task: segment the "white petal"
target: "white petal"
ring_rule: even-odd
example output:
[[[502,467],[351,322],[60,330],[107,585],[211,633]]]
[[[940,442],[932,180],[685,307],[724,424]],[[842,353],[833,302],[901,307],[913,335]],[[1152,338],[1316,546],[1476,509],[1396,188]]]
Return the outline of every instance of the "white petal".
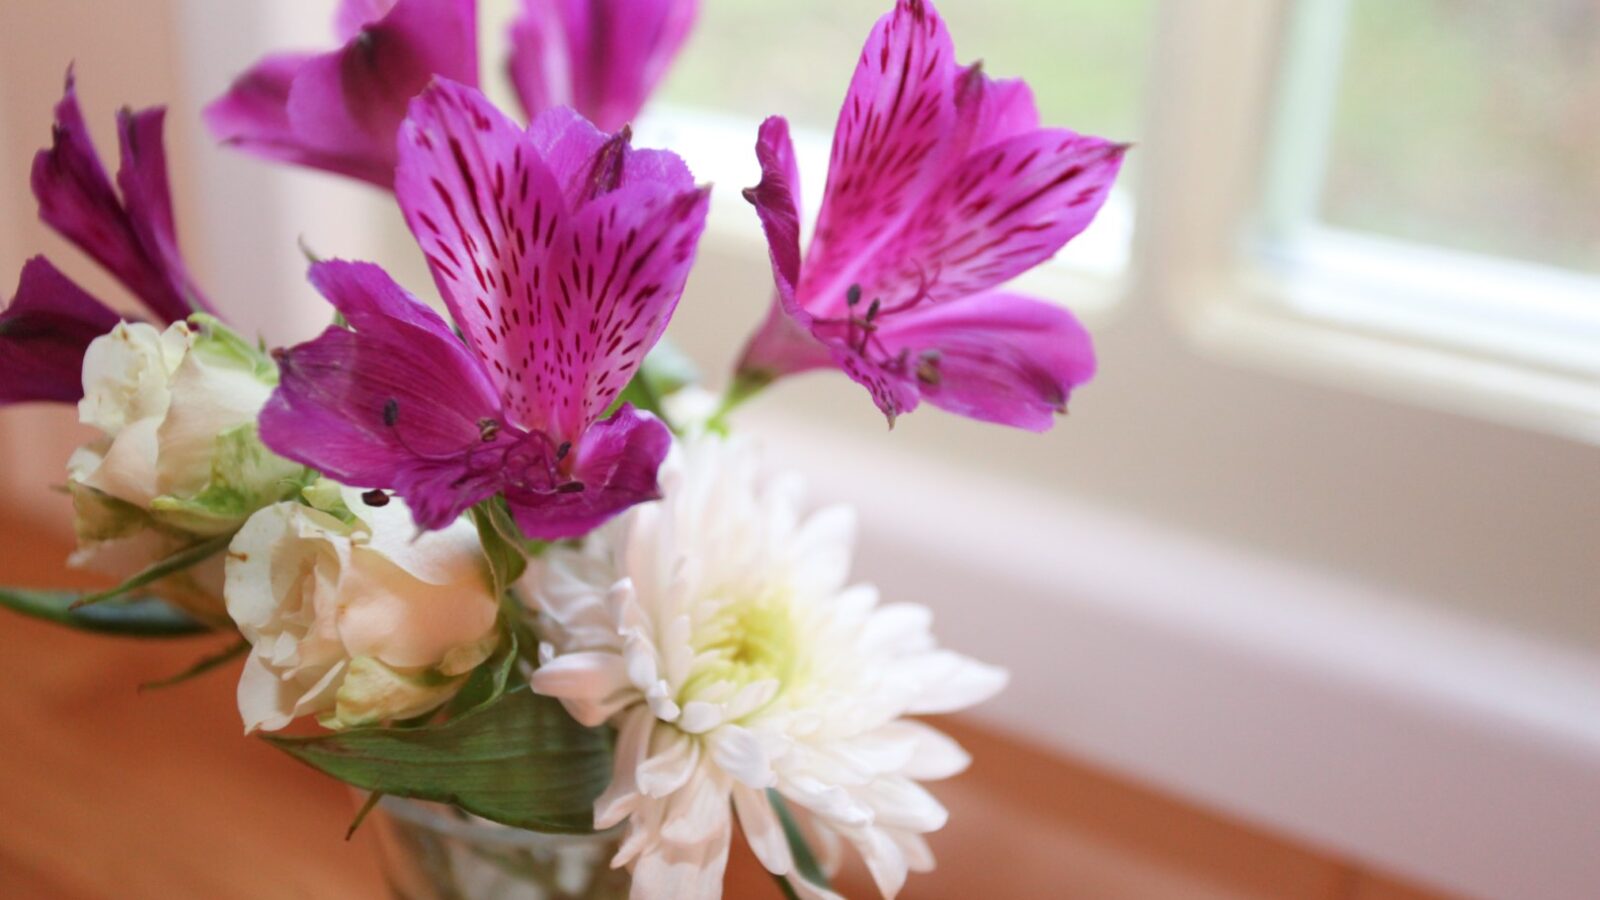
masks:
[[[637,779],[640,791],[650,797],[663,798],[683,787],[694,773],[700,758],[700,742],[673,728],[656,728],[650,756],[638,767]]]
[[[292,721],[292,710],[298,690],[293,685],[284,683],[254,651],[245,662],[237,689],[237,702],[245,727],[246,735],[257,730],[273,731],[283,728]]]
[[[637,784],[637,770],[646,758],[655,721],[647,707],[641,705],[625,715],[618,729],[618,737],[614,755],[615,762],[613,779],[595,803],[595,828],[602,829],[612,827],[628,816],[640,797]]]
[[[535,670],[531,678],[531,685],[535,692],[560,699],[578,721],[588,727],[595,727],[605,722],[610,716],[636,699],[637,695],[627,678],[623,658],[617,654],[602,652],[580,652],[559,656]]]
[[[754,732],[736,725],[726,725],[715,730],[707,738],[712,758],[721,769],[738,781],[751,788],[763,789],[777,785],[777,778],[772,769],[771,757],[765,744]]]
[[[928,791],[909,779],[896,777],[879,778],[859,791],[858,795],[873,808],[875,825],[924,833],[935,831],[943,827],[948,820],[948,812]]]
[[[903,853],[895,842],[880,829],[868,827],[850,837],[864,860],[877,886],[884,897],[892,900],[903,887],[907,876],[907,863]]]
[[[728,829],[731,815],[729,796],[732,789],[726,778],[717,776],[714,772],[702,768],[682,790],[674,795],[662,829],[663,840],[675,843],[700,843],[713,837],[719,829]]]
[[[926,606],[910,603],[892,603],[878,607],[869,617],[860,637],[860,645],[864,651],[888,654],[901,654],[931,650],[934,646],[931,630],[932,614]]]
[[[697,700],[684,703],[682,716],[678,724],[681,729],[692,734],[704,733],[722,724],[724,716],[720,707],[712,703]]]
[[[935,859],[927,842],[921,835],[910,832],[886,829],[904,856],[910,871],[922,873],[930,872],[935,869]]]
[[[985,701],[1003,689],[1009,680],[1009,674],[1003,669],[985,664],[953,652],[943,650],[920,655],[897,666],[900,671],[917,679],[922,689],[906,711],[910,714],[936,714],[953,712]]]
[[[741,828],[754,854],[766,869],[774,875],[787,875],[793,867],[793,860],[788,841],[780,822],[764,791],[741,786],[734,786],[732,797]]]
[[[902,720],[887,725],[882,729],[907,736],[913,741],[915,748],[911,757],[900,769],[899,774],[918,780],[936,780],[951,777],[965,770],[971,762],[971,757],[956,741],[938,730],[923,723],[912,720]]]
[[[629,900],[715,900],[720,897],[731,837],[731,817],[725,809],[719,827],[707,840],[685,844],[663,841],[642,854],[635,864]]]

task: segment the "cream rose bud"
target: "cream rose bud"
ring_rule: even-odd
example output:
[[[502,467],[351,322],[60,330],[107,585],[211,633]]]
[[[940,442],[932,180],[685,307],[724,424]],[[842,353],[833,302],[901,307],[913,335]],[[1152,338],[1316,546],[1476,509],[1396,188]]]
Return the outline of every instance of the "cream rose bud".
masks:
[[[304,468],[269,453],[256,437],[256,418],[277,380],[276,369],[267,355],[209,317],[199,316],[161,330],[144,323],[122,323],[90,344],[85,356],[80,421],[101,431],[101,437],[76,451],[69,462],[69,487],[74,498],[79,548],[72,562],[118,577],[130,576],[160,558],[206,537],[232,532],[255,510],[292,494],[306,478]],[[156,591],[204,617],[222,618],[220,562],[207,571],[159,582]]]
[[[358,493],[345,488],[341,501],[331,512],[289,500],[256,511],[235,536],[228,551],[225,594],[228,613],[252,647],[238,687],[238,702],[247,732],[280,729],[302,715],[315,715],[325,727],[342,728],[412,717],[436,708],[457,693],[471,670],[492,655],[499,642],[498,605],[491,589],[487,564],[474,527],[462,520],[440,531],[417,534],[408,509],[395,497],[379,508],[367,505]],[[305,493],[328,507],[325,481]]]

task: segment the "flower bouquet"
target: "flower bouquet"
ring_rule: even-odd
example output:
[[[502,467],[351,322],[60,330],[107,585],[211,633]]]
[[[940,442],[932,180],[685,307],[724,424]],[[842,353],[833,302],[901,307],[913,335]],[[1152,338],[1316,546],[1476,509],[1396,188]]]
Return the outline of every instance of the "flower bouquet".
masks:
[[[849,581],[853,518],[846,508],[807,512],[796,478],[766,473],[755,445],[732,428],[735,409],[786,375],[832,367],[863,385],[890,422],[924,402],[976,419],[1042,432],[1095,366],[1088,335],[1062,307],[996,287],[1048,258],[1089,223],[1114,181],[1125,146],[1039,125],[1028,86],[958,64],[945,25],[927,0],[900,0],[867,37],[837,125],[825,195],[808,251],[802,252],[797,166],[785,119],[770,117],[755,135],[761,182],[744,192],[769,245],[777,296],[719,399],[660,341],[695,259],[710,195],[671,150],[634,148],[628,126],[691,29],[695,0],[527,0],[513,25],[509,74],[528,119],[524,126],[480,94],[472,0],[343,0],[333,50],[265,57],[204,112],[217,138],[247,153],[363,180],[393,194],[429,266],[444,316],[372,263],[313,258],[307,277],[330,304],[331,325],[312,341],[273,349],[238,333],[186,268],[174,224],[158,108],[118,115],[119,166],[113,183],[91,144],[69,71],[49,147],[37,154],[31,180],[42,220],[99,263],[145,307],[127,320],[36,256],[0,319],[0,402],[68,401],[99,435],[66,462],[79,546],[70,561],[122,580],[90,596],[5,588],[6,606],[83,629],[146,637],[231,632],[238,642],[173,681],[243,658],[237,694],[244,730],[363,792],[359,821],[384,797],[395,888],[409,896],[718,897],[735,825],[788,896],[823,897],[842,850],[858,852],[885,897],[934,863],[924,839],[947,815],[921,782],[955,775],[969,761],[958,745],[915,717],[964,709],[1001,689],[1005,672],[937,647],[926,610]]]

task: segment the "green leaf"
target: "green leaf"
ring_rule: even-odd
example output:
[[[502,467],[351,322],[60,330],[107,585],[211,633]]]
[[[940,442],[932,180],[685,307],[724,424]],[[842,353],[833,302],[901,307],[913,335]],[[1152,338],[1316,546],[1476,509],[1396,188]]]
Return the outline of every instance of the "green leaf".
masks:
[[[527,570],[527,545],[503,500],[497,496],[473,506],[470,512],[490,567],[495,595],[502,596]]]
[[[347,829],[345,836],[347,842],[351,840],[358,829],[381,800],[384,795],[380,790],[370,792]]]
[[[410,729],[365,728],[308,738],[266,737],[270,743],[309,765],[353,786],[386,794],[452,804],[468,812],[513,827],[560,833],[591,833],[594,801],[610,781],[611,763],[608,741],[602,730],[584,728],[570,718],[558,702],[519,687],[487,705],[441,725]]]
[[[29,616],[89,632],[134,637],[182,637],[210,633],[211,629],[161,600],[150,598],[139,598],[81,607],[81,594],[69,592],[0,587],[0,605]]]
[[[208,539],[178,551],[160,560],[111,589],[82,597],[74,604],[74,608],[100,603],[118,597],[175,573],[189,568],[226,549],[232,538],[232,534],[223,534]]]
[[[445,708],[446,717],[452,720],[495,701],[506,692],[511,683],[519,653],[519,639],[514,629],[509,632],[495,654],[471,672],[466,683]]]
[[[790,847],[795,863],[797,873],[811,883],[823,888],[829,888],[828,879],[811,849],[804,834],[783,797],[774,789],[769,788],[766,793],[779,819]],[[786,892],[792,892],[792,888],[785,883]]]
[[[203,658],[185,670],[170,677],[140,684],[139,691],[165,688],[190,680],[243,655],[250,649],[250,644],[245,639],[241,639],[219,652]]]

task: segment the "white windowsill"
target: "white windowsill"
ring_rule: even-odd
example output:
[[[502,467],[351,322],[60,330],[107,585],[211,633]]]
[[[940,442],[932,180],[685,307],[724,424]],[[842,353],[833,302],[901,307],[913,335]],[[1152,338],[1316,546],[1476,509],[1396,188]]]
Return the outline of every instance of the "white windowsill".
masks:
[[[1592,838],[1600,832],[1600,658],[1526,638],[1462,617],[1427,610],[1409,598],[1136,520],[1014,481],[913,456],[895,441],[852,438],[757,409],[741,418],[740,428],[761,436],[773,463],[806,472],[819,502],[850,502],[859,509],[862,535],[855,576],[877,582],[888,600],[911,600],[934,608],[937,634],[946,645],[1011,669],[1011,687],[978,712],[987,721],[1182,796],[1393,873],[1464,895],[1557,900],[1591,895],[1600,873]],[[849,460],[849,465],[818,465],[817,460]]]
[[[1233,291],[1220,292],[1189,314],[1195,332],[1205,345],[1238,359],[1263,362],[1288,372],[1426,406],[1600,444],[1600,278],[1554,268],[1463,253],[1334,230],[1315,230],[1294,241],[1255,252]]]

